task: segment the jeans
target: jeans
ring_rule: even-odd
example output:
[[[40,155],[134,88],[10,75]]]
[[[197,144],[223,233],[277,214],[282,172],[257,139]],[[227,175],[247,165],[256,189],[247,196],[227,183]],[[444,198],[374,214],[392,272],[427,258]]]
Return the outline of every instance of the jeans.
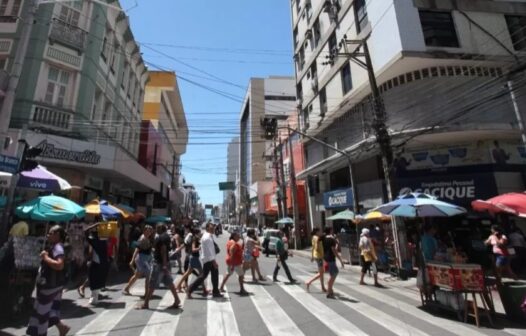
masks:
[[[220,292],[218,287],[219,281],[219,272],[218,268],[214,267],[214,263],[215,262],[212,261],[204,263],[203,267],[203,271],[194,281],[189,288],[190,293],[194,292],[204,281],[208,276],[209,273],[211,273],[211,277],[213,289],[213,294],[219,294]]]
[[[276,280],[277,280],[277,276],[280,269],[279,265],[280,261],[290,282],[293,282],[294,279],[293,279],[287,264],[283,257],[282,259],[278,262],[276,262],[276,265],[273,274],[273,279]]]

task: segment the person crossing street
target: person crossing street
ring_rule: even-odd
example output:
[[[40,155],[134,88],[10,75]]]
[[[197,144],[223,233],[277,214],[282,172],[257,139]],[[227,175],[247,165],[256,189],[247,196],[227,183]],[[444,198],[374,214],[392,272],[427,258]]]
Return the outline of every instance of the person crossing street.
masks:
[[[296,284],[297,280],[293,278],[286,262],[290,254],[283,241],[283,237],[284,233],[282,229],[278,235],[277,240],[275,245],[276,247],[276,251],[277,259],[273,274],[273,281],[278,282],[279,280],[277,278],[280,268],[280,264],[284,269],[288,279],[291,284]]]

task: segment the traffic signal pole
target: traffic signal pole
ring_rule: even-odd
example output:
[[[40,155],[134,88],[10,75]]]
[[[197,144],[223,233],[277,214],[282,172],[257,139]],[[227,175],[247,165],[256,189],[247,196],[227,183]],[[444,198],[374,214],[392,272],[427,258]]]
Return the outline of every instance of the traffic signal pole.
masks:
[[[287,139],[289,151],[290,173],[290,182],[291,194],[292,198],[291,201],[293,209],[294,225],[294,248],[298,250],[298,239],[301,237],[299,227],[299,211],[297,189],[294,161],[293,152],[293,148],[291,136],[291,128],[287,125],[288,133],[288,139]]]

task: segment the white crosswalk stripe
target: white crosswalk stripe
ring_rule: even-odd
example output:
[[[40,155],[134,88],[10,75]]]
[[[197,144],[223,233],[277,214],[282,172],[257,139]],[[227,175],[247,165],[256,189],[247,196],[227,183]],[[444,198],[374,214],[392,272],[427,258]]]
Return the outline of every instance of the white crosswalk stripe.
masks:
[[[382,311],[362,302],[355,302],[351,303],[347,301],[354,299],[344,294],[340,293],[338,296],[346,300],[341,300],[340,302],[349,308],[367,318],[374,317],[375,322],[387,329],[398,335],[428,336],[428,334],[416,328],[415,328],[404,322],[383,312]],[[296,276],[304,282],[308,280],[309,276]],[[316,284],[312,284],[311,287],[322,289]]]
[[[312,296],[310,295],[306,295],[305,290],[298,286],[294,285],[288,285],[282,284],[287,281],[281,277],[277,277],[281,282],[278,283],[281,288],[291,296],[299,303],[303,306],[324,324],[337,335],[350,335],[348,334],[365,336],[367,333],[363,331],[353,324],[328,307],[324,305]]]
[[[277,303],[273,297],[262,287],[258,285],[252,285],[246,284],[245,286],[247,291],[251,292],[250,298],[269,331],[273,335],[284,335],[297,336],[304,335],[303,333],[294,322],[287,314]]]
[[[155,311],[150,318],[144,329],[142,331],[140,336],[161,335],[166,335],[167,331],[175,333],[178,324],[180,319],[181,311],[180,311],[175,314],[173,313],[175,310],[168,311],[167,308],[173,304],[173,296],[170,291],[166,291],[161,301]],[[185,295],[178,295],[183,305],[185,300]]]
[[[217,335],[232,336],[240,335],[234,313],[228,293],[224,293],[224,299],[215,299],[207,300],[207,316],[211,318],[207,318],[207,335],[213,336]],[[221,284],[222,278],[220,275],[219,281]],[[212,288],[209,281],[208,288]]]

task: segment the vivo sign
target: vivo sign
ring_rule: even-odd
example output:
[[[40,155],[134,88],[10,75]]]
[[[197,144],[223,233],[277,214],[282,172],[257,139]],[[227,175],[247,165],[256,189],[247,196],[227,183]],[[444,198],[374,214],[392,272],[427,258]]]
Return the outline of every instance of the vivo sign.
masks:
[[[353,194],[352,187],[348,189],[332,191],[324,193],[324,205],[326,209],[337,208],[351,207],[353,203]]]

